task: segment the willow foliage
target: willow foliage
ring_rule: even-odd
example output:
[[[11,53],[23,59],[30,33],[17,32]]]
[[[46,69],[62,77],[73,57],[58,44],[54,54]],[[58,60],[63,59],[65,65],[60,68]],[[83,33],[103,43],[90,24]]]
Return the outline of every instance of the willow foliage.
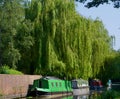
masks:
[[[51,75],[55,75],[61,77],[66,77],[71,79],[74,78],[82,77],[87,79],[89,77],[95,76],[99,73],[100,69],[103,65],[104,60],[107,55],[109,54],[110,46],[110,37],[109,37],[105,28],[101,21],[97,20],[87,19],[79,15],[75,10],[75,5],[73,0],[32,0],[30,7],[26,9],[26,19],[30,20],[33,22],[34,26],[34,30],[33,34],[35,41],[35,43],[32,50],[33,54],[32,58],[35,66],[34,69],[34,73],[36,74]]]

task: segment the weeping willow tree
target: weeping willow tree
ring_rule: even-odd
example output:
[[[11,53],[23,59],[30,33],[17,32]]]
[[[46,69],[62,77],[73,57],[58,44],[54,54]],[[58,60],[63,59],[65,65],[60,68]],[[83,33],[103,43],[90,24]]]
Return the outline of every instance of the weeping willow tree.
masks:
[[[92,50],[93,51],[92,58],[92,67],[94,75],[93,73],[94,78],[99,72],[102,65],[103,69],[104,67],[104,62],[106,58],[110,53],[110,42],[111,40],[107,33],[107,31],[104,27],[102,23],[103,22],[101,22],[97,20],[95,20],[94,23],[94,28],[96,28],[94,31],[95,35],[96,34],[94,38],[94,41],[92,43],[92,47],[93,45]]]
[[[83,78],[94,77],[99,73],[100,69],[103,65],[104,60],[109,53],[110,47],[110,38],[107,31],[102,23],[102,22],[97,19],[95,21],[91,19],[87,19],[81,16],[76,12],[75,7],[74,0],[64,0],[66,1],[60,0],[32,0],[30,6],[29,4],[29,8],[26,8],[26,14],[25,18],[33,23],[33,29],[34,27],[33,36],[35,41],[34,45],[32,49],[32,56],[31,58],[32,66],[31,66],[35,74],[49,75],[53,75],[61,77],[66,77],[70,79],[75,78],[81,77]],[[68,11],[69,8],[69,13]]]

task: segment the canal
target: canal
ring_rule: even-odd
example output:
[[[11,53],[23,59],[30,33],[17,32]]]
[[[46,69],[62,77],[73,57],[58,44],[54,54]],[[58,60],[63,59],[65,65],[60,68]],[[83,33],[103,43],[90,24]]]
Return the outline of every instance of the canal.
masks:
[[[64,95],[60,94],[62,95],[48,95],[44,96],[46,95],[42,96],[33,97],[23,98],[26,99],[98,99],[96,97],[100,96],[101,93],[99,92],[93,92],[95,93],[91,93],[88,95],[89,94],[85,95],[67,95],[69,94]]]
[[[73,95],[63,95],[65,96],[61,95],[56,96],[58,95],[51,95],[47,96],[49,95],[36,97],[32,98],[33,97],[25,98],[23,99],[120,99],[120,90],[115,91],[113,90],[108,90],[110,91],[100,92],[95,91],[91,93],[88,95],[75,95],[77,96]]]
[[[72,96],[64,96],[51,98],[49,97],[37,97],[31,99],[92,99],[87,95],[80,96],[76,96],[70,95]]]
[[[29,98],[32,99],[97,99],[97,97],[92,95],[93,96],[87,95],[74,96],[70,95],[72,96],[64,96],[60,97],[52,98],[45,96],[47,97],[39,97]],[[29,99],[28,97],[27,99]]]

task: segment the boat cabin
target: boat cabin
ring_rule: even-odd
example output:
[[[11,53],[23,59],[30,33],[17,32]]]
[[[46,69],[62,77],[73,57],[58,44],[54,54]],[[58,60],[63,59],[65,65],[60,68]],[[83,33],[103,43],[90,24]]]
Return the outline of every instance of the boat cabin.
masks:
[[[35,89],[39,91],[52,92],[67,92],[72,91],[72,88],[71,81],[63,80],[57,78],[51,77],[45,77],[35,80],[34,81],[32,88],[32,90],[36,90]]]
[[[75,89],[82,87],[88,87],[89,85],[87,80],[84,80],[80,78],[81,79],[76,79],[72,80],[72,88]]]

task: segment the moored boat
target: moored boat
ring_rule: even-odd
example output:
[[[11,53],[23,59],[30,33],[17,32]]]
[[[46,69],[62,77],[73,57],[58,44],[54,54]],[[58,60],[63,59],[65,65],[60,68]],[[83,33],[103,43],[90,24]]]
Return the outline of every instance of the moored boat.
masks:
[[[83,95],[88,95],[89,93],[89,88],[88,81],[86,80],[84,80],[80,78],[81,79],[76,79],[72,80],[73,96],[74,94],[74,96],[78,95],[76,96]]]
[[[90,90],[102,91],[101,90],[103,89],[103,85],[101,80],[97,79],[91,79],[89,82]]]
[[[34,80],[32,87],[30,90],[29,96],[33,96],[44,95],[50,94],[50,95],[54,94],[58,94],[63,93],[61,94],[66,93],[72,93],[73,92],[72,88],[71,81],[66,80],[62,80],[54,77],[42,77],[42,78]]]

